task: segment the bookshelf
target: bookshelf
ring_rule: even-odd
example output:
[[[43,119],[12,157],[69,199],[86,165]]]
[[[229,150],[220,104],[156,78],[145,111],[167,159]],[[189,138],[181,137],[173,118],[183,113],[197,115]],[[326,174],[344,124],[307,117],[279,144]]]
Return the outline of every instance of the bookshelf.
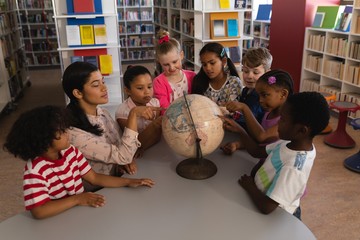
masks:
[[[187,0],[183,1],[177,0],[154,0],[154,23],[156,32],[161,28],[170,31],[170,36],[178,39],[182,46],[185,54],[184,67],[196,71],[200,70],[200,66],[199,52],[204,45],[209,42],[218,42],[227,47],[239,47],[240,57],[242,53],[243,40],[252,38],[244,33],[245,14],[252,11],[250,3],[246,8],[234,8],[235,0],[229,0],[229,8],[220,8],[219,0]],[[217,35],[213,28],[214,20],[219,20],[223,19],[224,32],[224,36]],[[227,28],[228,20],[236,20],[236,32],[230,32]]]
[[[123,62],[142,61],[154,61],[154,28],[153,21],[154,17],[153,8],[153,0],[117,0],[117,5],[119,26],[119,30],[122,60]]]
[[[59,55],[57,51],[57,41],[55,25],[53,18],[52,0],[35,0],[31,1],[25,0],[17,0],[19,8],[20,21],[22,28],[22,36],[25,46],[26,59],[29,68],[40,67],[60,67]]]
[[[17,1],[0,1],[0,44],[1,48],[0,61],[1,68],[0,77],[0,112],[7,106],[11,108],[14,107],[14,102],[23,94],[23,90],[25,86],[30,84],[28,74],[24,52],[24,45],[21,39],[22,30],[19,26],[18,9]]]
[[[109,101],[105,106],[110,108],[117,105],[123,101],[121,61],[119,37],[119,32],[117,8],[117,0],[93,0],[95,7],[95,12],[91,13],[78,13],[74,12],[73,4],[73,0],[61,1],[53,0],[53,11],[55,24],[57,35],[58,47],[61,69],[62,73],[72,62],[77,60],[86,61],[97,64],[104,77],[108,89]],[[77,35],[80,31],[68,35],[67,28],[70,24],[73,27],[77,25],[81,28],[81,26],[93,26],[97,25],[104,28],[102,32],[106,35],[102,39],[106,41],[97,45],[95,40],[97,35],[96,31],[93,32],[94,36],[92,44],[84,44],[84,39]],[[82,41],[77,44],[69,46],[68,42],[70,39],[75,42],[78,38]],[[101,59],[108,61],[102,65]],[[108,67],[112,66],[110,70],[103,67]],[[103,71],[109,71],[106,75]]]
[[[337,100],[353,102],[360,104],[360,47],[360,28],[358,19],[360,19],[360,0],[354,0],[350,32],[346,32],[329,29],[314,28],[310,27],[306,28],[305,33],[303,59],[301,77],[300,91],[315,91],[328,92],[336,95]],[[350,118],[356,118],[360,117],[360,112],[349,114]]]
[[[262,47],[269,48],[270,36],[270,20],[254,20],[253,23],[253,38],[252,47]]]
[[[4,57],[2,49],[2,42],[0,42],[1,47],[0,48],[0,113],[4,111],[11,102],[10,90],[9,87],[8,82],[9,76],[7,71],[5,65]]]

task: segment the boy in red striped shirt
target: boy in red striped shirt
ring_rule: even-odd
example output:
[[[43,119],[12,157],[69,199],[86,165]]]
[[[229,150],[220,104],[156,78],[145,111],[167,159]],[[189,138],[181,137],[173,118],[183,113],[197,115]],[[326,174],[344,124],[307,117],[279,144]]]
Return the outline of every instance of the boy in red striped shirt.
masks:
[[[79,150],[70,144],[67,132],[69,125],[67,119],[66,110],[59,107],[48,106],[33,109],[21,115],[12,127],[7,137],[4,148],[15,156],[27,161],[24,172],[24,198],[26,210],[30,210],[34,218],[40,219],[52,216],[78,205],[86,206],[99,207],[103,206],[105,202],[104,196],[96,193],[88,192],[84,192],[82,178],[95,185],[106,187],[120,187],[127,186],[132,187],[145,186],[152,187],[155,183],[150,179],[134,179],[110,176],[99,174],[93,171],[87,161]]]

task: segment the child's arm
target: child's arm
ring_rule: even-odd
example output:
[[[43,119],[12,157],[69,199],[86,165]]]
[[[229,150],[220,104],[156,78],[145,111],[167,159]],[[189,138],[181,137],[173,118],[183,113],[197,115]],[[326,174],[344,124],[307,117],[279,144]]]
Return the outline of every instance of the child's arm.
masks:
[[[244,145],[249,154],[256,158],[263,158],[267,157],[267,153],[265,147],[266,146],[259,146],[258,142],[253,141],[255,140],[249,136],[243,128],[232,119],[226,117],[220,116],[219,117],[223,120],[225,129],[230,131],[239,133],[240,139],[241,141]]]
[[[162,116],[160,116],[153,121],[139,134],[138,139],[141,143],[141,147],[139,153],[136,157],[141,157],[143,151],[147,149],[156,143],[160,141],[161,137],[162,130],[161,126],[162,120]]]
[[[105,198],[101,195],[95,193],[87,192],[76,195],[74,195],[61,199],[55,200],[51,200],[40,206],[34,208],[30,210],[30,211],[34,218],[41,219],[53,216],[65,211],[73,207],[78,205],[85,206],[99,207],[103,206],[105,202]]]
[[[125,128],[127,123],[127,119],[117,118],[116,120],[122,132],[123,132]]]
[[[279,204],[278,203],[267,196],[258,189],[255,183],[253,178],[247,175],[243,175],[238,181],[240,185],[244,188],[258,209],[264,214],[268,214],[272,212],[277,208]]]
[[[154,185],[154,181],[150,179],[145,178],[141,179],[136,179],[126,178],[111,176],[106,175],[97,173],[95,171],[91,170],[83,176],[84,179],[94,185],[96,185],[104,187],[113,187],[111,188],[120,187],[124,187],[126,186],[131,187],[146,186],[151,187]]]
[[[245,104],[240,102],[232,101],[233,102],[228,102],[226,105],[227,110],[231,112],[240,111],[241,111],[244,116],[247,127],[248,130],[250,135],[259,143],[270,142],[274,140],[278,139],[278,126],[277,124],[269,129],[265,130],[257,120],[251,111],[251,109]]]

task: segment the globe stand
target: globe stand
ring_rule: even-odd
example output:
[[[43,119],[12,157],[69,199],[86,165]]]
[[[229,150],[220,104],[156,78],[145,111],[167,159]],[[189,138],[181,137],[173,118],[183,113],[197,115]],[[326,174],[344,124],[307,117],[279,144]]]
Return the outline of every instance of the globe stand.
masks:
[[[184,93],[184,97],[186,105],[190,118],[195,133],[196,139],[196,158],[189,158],[182,161],[177,165],[176,170],[177,174],[185,178],[195,180],[200,180],[209,178],[215,175],[217,171],[217,167],[214,163],[207,159],[203,158],[200,143],[201,139],[198,136],[194,122],[191,113],[186,97],[186,93]]]

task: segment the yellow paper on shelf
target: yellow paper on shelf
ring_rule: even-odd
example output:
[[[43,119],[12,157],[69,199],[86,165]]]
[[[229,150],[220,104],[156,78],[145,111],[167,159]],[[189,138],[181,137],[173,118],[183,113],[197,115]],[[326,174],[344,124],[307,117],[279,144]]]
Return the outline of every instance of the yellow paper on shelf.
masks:
[[[94,32],[93,25],[80,25],[80,30],[81,44],[84,45],[93,45],[95,44],[94,37]]]
[[[230,0],[219,0],[220,2],[220,8],[222,9],[226,9],[230,8]]]
[[[102,25],[94,25],[94,30],[95,44],[105,44],[107,43],[107,39],[106,26],[105,24],[100,24]]]
[[[112,59],[112,55],[99,55],[99,60],[100,70],[101,74],[108,75],[108,74],[112,74],[113,70]]]

